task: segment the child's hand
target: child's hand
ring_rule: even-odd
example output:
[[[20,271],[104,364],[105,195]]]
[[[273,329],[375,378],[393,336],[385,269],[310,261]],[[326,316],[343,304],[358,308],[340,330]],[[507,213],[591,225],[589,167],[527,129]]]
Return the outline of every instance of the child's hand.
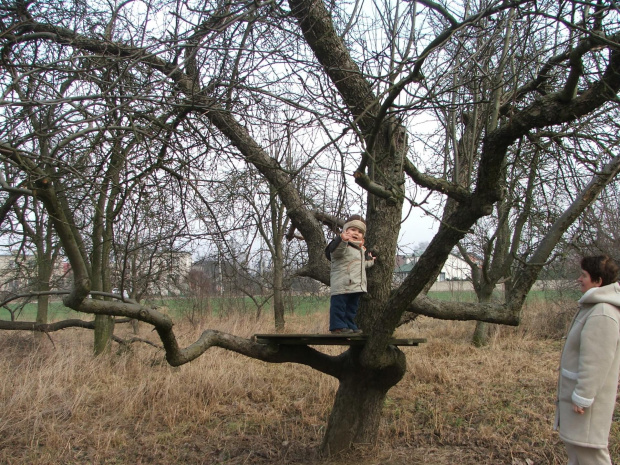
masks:
[[[351,235],[349,231],[348,230],[341,233],[341,238],[342,240],[347,242],[351,240]]]
[[[377,258],[377,254],[375,250],[369,249],[371,250],[366,250],[366,260],[370,261],[373,260],[373,261]]]

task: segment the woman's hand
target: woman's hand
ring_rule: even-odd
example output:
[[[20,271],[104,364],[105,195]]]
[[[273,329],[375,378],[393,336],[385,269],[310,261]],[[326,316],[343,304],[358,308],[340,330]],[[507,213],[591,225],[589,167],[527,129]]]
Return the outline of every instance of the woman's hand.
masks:
[[[578,414],[584,414],[585,412],[584,408],[578,406],[573,404],[573,411]]]

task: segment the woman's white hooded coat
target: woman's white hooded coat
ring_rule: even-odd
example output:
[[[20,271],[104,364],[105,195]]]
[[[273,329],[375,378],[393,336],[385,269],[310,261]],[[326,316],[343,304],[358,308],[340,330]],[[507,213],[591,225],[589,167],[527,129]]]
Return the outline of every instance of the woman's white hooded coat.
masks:
[[[579,300],[580,308],[569,330],[561,357],[555,427],[559,429],[560,437],[564,442],[585,447],[606,448],[616,400],[620,363],[620,285],[615,284],[589,289]],[[573,411],[573,405],[583,407],[586,413],[580,414]]]

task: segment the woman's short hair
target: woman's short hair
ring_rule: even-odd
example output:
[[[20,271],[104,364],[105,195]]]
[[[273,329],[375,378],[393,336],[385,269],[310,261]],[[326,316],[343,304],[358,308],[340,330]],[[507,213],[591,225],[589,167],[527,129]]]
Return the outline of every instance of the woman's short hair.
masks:
[[[600,255],[596,256],[591,256],[583,257],[581,261],[581,268],[588,273],[594,282],[601,280],[603,285],[611,284],[617,281],[619,268],[613,259],[606,255]]]

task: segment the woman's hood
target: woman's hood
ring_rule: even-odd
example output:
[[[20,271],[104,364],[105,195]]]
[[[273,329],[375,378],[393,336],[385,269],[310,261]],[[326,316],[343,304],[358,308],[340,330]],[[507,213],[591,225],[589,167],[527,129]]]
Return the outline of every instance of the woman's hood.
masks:
[[[608,303],[620,308],[620,286],[617,282],[609,285],[592,288],[585,292],[579,300],[579,304],[587,304],[591,305],[599,303]]]

